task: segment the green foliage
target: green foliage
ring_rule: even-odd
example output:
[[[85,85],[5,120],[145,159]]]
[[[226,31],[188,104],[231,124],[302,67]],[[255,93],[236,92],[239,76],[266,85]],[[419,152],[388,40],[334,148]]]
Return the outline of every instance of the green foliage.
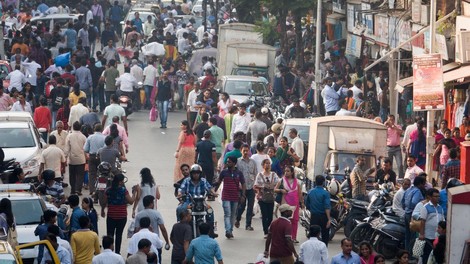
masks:
[[[277,31],[277,19],[274,18],[262,21],[258,21],[255,23],[256,27],[256,31],[262,34],[264,43],[269,45],[273,45],[280,39],[280,35]]]

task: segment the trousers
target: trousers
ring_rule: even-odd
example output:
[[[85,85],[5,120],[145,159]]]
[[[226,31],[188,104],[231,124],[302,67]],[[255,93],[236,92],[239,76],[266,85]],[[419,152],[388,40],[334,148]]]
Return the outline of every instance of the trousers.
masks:
[[[74,165],[70,165],[69,163],[69,178],[71,189],[71,194],[76,193],[76,192],[81,193],[84,179],[85,165],[86,164]]]

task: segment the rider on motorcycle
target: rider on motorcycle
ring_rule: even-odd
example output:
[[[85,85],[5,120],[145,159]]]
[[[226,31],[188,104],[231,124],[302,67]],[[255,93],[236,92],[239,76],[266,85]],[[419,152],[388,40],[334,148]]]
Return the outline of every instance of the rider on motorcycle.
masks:
[[[191,202],[191,196],[203,195],[208,191],[212,196],[216,197],[217,195],[212,188],[210,184],[206,179],[201,177],[202,170],[201,165],[195,164],[190,167],[190,177],[186,178],[181,184],[178,193],[177,199],[181,201],[181,203],[176,210],[178,221],[180,213],[187,209]],[[206,218],[207,222],[213,223],[214,219],[213,213],[209,213]]]
[[[63,188],[61,183],[55,181],[55,173],[52,169],[48,169],[43,171],[41,176],[42,176],[43,181],[37,188],[37,189],[41,195],[50,195],[52,198],[51,204],[52,203],[58,207],[65,202],[65,196]]]

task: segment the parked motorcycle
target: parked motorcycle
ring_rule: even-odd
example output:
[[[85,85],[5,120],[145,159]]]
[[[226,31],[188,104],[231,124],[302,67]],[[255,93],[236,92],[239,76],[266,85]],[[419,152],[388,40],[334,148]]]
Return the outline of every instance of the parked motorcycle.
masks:
[[[16,168],[20,168],[20,163],[15,160],[17,159],[13,158],[12,159],[4,160],[0,165],[0,179],[3,184],[8,184],[10,180],[10,177],[13,172]]]

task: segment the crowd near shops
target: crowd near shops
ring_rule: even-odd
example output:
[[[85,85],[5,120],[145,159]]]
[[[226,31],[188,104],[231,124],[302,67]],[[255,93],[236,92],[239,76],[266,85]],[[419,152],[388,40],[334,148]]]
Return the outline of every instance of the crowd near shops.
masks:
[[[315,177],[315,187],[304,197],[296,171],[304,166],[306,154],[303,142],[295,128],[288,130],[288,137],[281,136],[283,120],[274,118],[269,107],[256,107],[234,100],[229,94],[217,92],[217,62],[210,56],[200,62],[201,81],[190,75],[184,55],[196,45],[202,48],[217,48],[217,31],[209,26],[220,14],[215,14],[203,25],[195,28],[195,21],[185,23],[173,17],[190,13],[191,1],[161,7],[154,20],[135,12],[132,20],[121,22],[132,7],[131,1],[124,3],[93,0],[81,2],[72,8],[64,2],[53,6],[41,2],[36,4],[7,1],[3,2],[2,19],[15,26],[5,32],[5,53],[11,69],[0,92],[0,111],[29,112],[48,146],[42,153],[39,190],[53,197],[53,202],[59,205],[67,201],[70,211],[68,223],[62,222],[54,210],[44,212],[44,223],[37,227],[35,235],[50,241],[62,263],[161,263],[163,248],[171,251],[171,263],[213,263],[214,259],[223,264],[222,251],[217,242],[212,219],[199,226],[199,237],[195,238],[191,227],[192,215],[187,209],[191,196],[208,192],[208,201],[215,201],[222,183],[221,199],[224,217],[223,234],[227,239],[236,239],[236,229],[244,228],[248,232],[261,228],[266,240],[261,257],[277,263],[385,263],[385,257],[374,253],[370,241],[361,242],[357,255],[353,250],[353,243],[348,237],[341,240],[342,253],[328,257],[329,230],[331,223],[330,195],[324,188],[325,178]],[[366,169],[363,157],[358,157],[350,175],[352,199],[368,200],[367,177],[376,170],[376,185],[392,183],[394,190],[393,210],[408,223],[416,222],[418,228],[407,225],[405,248],[398,253],[396,263],[405,264],[412,258],[421,259],[422,263],[445,263],[447,189],[456,186],[460,177],[460,143],[470,139],[470,124],[466,104],[453,113],[447,113],[433,130],[433,151],[427,149],[425,122],[421,116],[406,110],[412,95],[407,89],[399,97],[399,118],[390,114],[388,76],[383,64],[365,75],[363,69],[367,62],[348,63],[342,42],[327,41],[321,48],[321,80],[315,80],[311,44],[314,36],[310,27],[305,29],[302,62],[296,61],[293,18],[287,15],[288,52],[278,51],[275,61],[276,73],[269,83],[274,97],[280,97],[286,106],[285,118],[304,118],[318,115],[356,116],[382,123],[387,129],[387,158],[383,158],[376,167]],[[125,161],[130,148],[126,110],[119,104],[121,95],[127,95],[134,100],[133,111],[149,111],[159,118],[160,129],[166,129],[170,111],[179,109],[187,112],[187,120],[182,121],[174,155],[175,161],[173,180],[176,185],[175,196],[181,202],[176,210],[177,222],[168,232],[162,216],[156,206],[161,194],[149,168],[140,171],[141,183],[128,190],[125,185],[125,177],[119,170],[119,161]],[[115,176],[104,196],[105,202],[95,209],[98,197],[95,183],[101,162],[107,162]],[[35,16],[70,13],[74,9],[81,14],[76,21],[63,26],[31,22]],[[299,214],[303,209],[311,212],[310,239],[298,246]],[[10,202],[5,199],[0,202],[0,223],[6,230],[15,225]],[[129,227],[128,258],[121,257],[122,237],[126,228],[128,205],[132,205],[133,228]],[[161,56],[143,54],[139,47],[154,42],[164,45],[165,53]],[[430,183],[424,171],[427,152],[433,152],[432,166],[438,177]],[[47,250],[39,249],[38,263],[47,263],[52,257]],[[253,226],[252,219],[257,210],[261,215],[262,227]],[[18,169],[10,183],[23,182],[24,174]],[[97,229],[99,217],[106,218],[106,231]],[[315,82],[322,82],[322,92],[315,94]],[[230,13],[231,5],[226,3],[221,10]],[[67,169],[69,183],[61,181]],[[422,253],[416,256],[414,248],[420,246]],[[70,188],[70,196],[65,197],[64,188]],[[266,80],[254,71],[253,76]]]

